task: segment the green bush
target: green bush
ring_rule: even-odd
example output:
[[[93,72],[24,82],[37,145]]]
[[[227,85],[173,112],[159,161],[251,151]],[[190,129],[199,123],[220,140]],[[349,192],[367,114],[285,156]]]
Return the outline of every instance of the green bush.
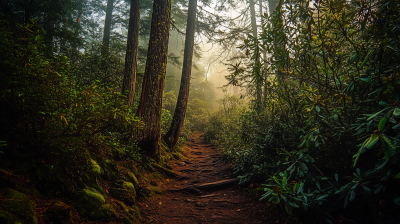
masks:
[[[261,198],[284,207],[288,213],[292,213],[294,207],[312,212],[306,214],[309,223],[333,222],[335,216],[346,213],[365,223],[373,221],[392,222],[399,219],[400,197],[398,191],[400,174],[399,151],[400,138],[398,105],[400,99],[398,74],[400,42],[397,37],[400,33],[398,15],[399,6],[391,1],[377,1],[374,10],[364,13],[363,1],[346,2],[342,1],[321,1],[316,3],[314,8],[309,8],[307,2],[297,2],[283,1],[281,10],[277,10],[271,17],[267,17],[260,39],[248,38],[242,47],[249,59],[249,69],[237,69],[229,78],[232,83],[236,80],[252,80],[248,85],[263,84],[263,99],[261,103],[254,99],[249,111],[243,112],[240,120],[235,123],[240,126],[232,143],[224,144],[224,152],[231,152],[231,145],[238,146],[230,158],[234,161],[234,167],[242,182],[261,181],[265,183],[265,193]],[[227,139],[219,136],[227,128],[233,129],[231,124],[223,121],[224,116],[210,119],[210,127],[215,126],[208,134],[210,140],[217,139],[221,144]],[[271,59],[263,61],[261,67],[257,68],[258,52],[265,51],[271,54]],[[378,216],[379,205],[384,200],[388,208]],[[260,78],[259,74],[276,74],[272,78],[264,76]],[[257,90],[251,89],[254,98],[258,95]]]
[[[2,111],[0,138],[7,143],[5,155],[11,157],[25,153],[39,155],[43,158],[47,158],[42,165],[47,167],[47,180],[58,179],[63,182],[59,177],[63,176],[68,178],[73,182],[80,182],[86,170],[91,169],[90,154],[112,155],[112,150],[120,149],[127,152],[127,158],[138,159],[138,149],[135,144],[136,134],[143,126],[142,122],[135,117],[131,106],[127,104],[126,97],[121,94],[118,89],[101,86],[99,81],[88,82],[84,85],[78,84],[82,71],[74,70],[68,58],[63,56],[44,57],[41,53],[45,47],[42,43],[43,30],[33,24],[18,27],[18,33],[10,32],[5,21],[1,21],[0,42],[0,51],[5,52],[1,56],[1,75],[2,85],[0,91]],[[57,172],[50,171],[57,168]]]

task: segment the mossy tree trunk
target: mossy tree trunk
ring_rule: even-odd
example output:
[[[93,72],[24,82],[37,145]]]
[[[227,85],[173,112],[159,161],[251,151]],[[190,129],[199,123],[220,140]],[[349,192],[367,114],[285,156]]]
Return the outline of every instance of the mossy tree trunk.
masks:
[[[139,145],[149,156],[154,157],[160,154],[161,130],[161,121],[162,103],[165,80],[165,76],[167,64],[169,32],[170,28],[171,10],[171,0],[154,0],[152,18],[148,51],[144,77],[142,87],[142,91],[137,114],[144,121],[145,125],[142,136],[139,141]]]
[[[140,16],[140,8],[141,0],[132,0],[130,8],[130,15],[128,28],[127,47],[126,52],[125,63],[124,78],[122,88],[122,93],[128,92],[128,103],[132,105],[135,93],[136,74],[137,68],[138,50],[139,44],[139,38]]]
[[[184,122],[189,96],[191,73],[193,53],[195,29],[197,9],[197,0],[189,0],[188,14],[187,23],[183,64],[181,81],[179,93],[173,119],[169,130],[164,137],[165,142],[167,143],[169,147],[174,147],[179,139]]]
[[[104,51],[108,51],[109,44],[110,38],[111,25],[113,6],[114,0],[108,0],[106,10],[106,14],[104,27],[103,42]],[[132,0],[134,1],[136,0]]]

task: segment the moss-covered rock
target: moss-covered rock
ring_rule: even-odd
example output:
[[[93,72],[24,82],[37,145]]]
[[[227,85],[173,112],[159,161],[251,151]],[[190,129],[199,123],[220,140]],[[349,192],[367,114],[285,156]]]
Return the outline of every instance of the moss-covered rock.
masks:
[[[165,193],[165,192],[166,191],[161,188],[157,186],[152,186],[150,185],[148,186],[151,192],[156,194],[161,195]]]
[[[36,224],[38,223],[35,210],[35,202],[28,196],[24,194],[14,190],[10,189],[5,189],[2,193],[5,199],[1,207],[0,216],[0,223],[10,224],[14,224],[18,223],[23,224]]]
[[[104,173],[102,171],[102,170],[98,163],[95,160],[91,159],[90,158],[89,165],[90,167],[89,168],[92,172],[94,175],[99,176]]]
[[[53,202],[52,206],[47,209],[42,219],[43,219],[45,223],[64,224],[68,224],[72,223],[72,207],[59,200],[57,200]]]
[[[135,218],[139,216],[137,216],[136,211],[128,206],[127,207],[124,203],[118,202],[117,203],[122,211],[123,211],[122,220],[124,224],[127,224],[138,223],[138,218]]]
[[[128,182],[130,182],[134,185],[135,189],[138,189],[140,185],[139,182],[134,173],[130,172],[128,172],[126,176]]]
[[[118,184],[115,185],[118,187],[111,188],[109,191],[111,196],[118,200],[131,204],[132,204],[135,202],[136,192],[134,185],[132,183],[123,181],[125,182]]]
[[[88,188],[78,192],[75,197],[75,206],[79,213],[86,217],[94,219],[109,219],[114,216],[115,216],[115,212],[112,208],[108,201],[100,192],[93,188]]]

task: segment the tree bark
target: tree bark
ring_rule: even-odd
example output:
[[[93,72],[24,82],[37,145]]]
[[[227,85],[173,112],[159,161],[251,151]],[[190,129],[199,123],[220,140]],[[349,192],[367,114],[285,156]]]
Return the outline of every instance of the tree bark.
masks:
[[[264,84],[264,102],[266,101],[267,97],[267,92],[268,94],[267,87],[268,89],[267,82],[267,75],[265,73],[265,68],[263,69],[261,69],[263,82]],[[264,24],[263,11],[262,0],[259,0],[259,10],[261,21],[261,26],[262,28]],[[265,65],[267,58],[267,56],[266,51],[263,51],[263,59]]]
[[[261,87],[261,83],[259,71],[260,71],[260,65],[259,52],[255,52],[256,56],[255,60],[255,66],[253,69],[253,75],[256,86],[256,107],[259,108],[261,101],[262,92]],[[255,11],[255,7],[254,0],[250,0],[250,7],[251,19],[251,23],[253,35],[254,38],[257,39],[257,28]]]
[[[189,91],[191,75],[192,61],[193,56],[194,40],[195,28],[197,9],[197,0],[189,0],[189,4],[188,13],[186,33],[184,55],[182,73],[180,89],[175,110],[173,119],[169,131],[165,134],[164,140],[168,145],[170,147],[174,147],[179,139],[184,122],[187,106],[189,95]]]
[[[171,0],[154,0],[152,18],[150,35],[148,51],[144,77],[142,87],[142,91],[137,114],[144,121],[145,125],[143,132],[138,144],[149,156],[154,157],[160,154],[161,130],[161,121],[162,103],[168,54],[168,45],[171,14]]]
[[[136,76],[137,68],[138,51],[139,45],[139,38],[140,16],[140,10],[141,0],[132,0],[130,8],[130,15],[128,29],[127,45],[125,61],[124,80],[123,78],[122,93],[128,92],[128,103],[132,105],[135,93]]]
[[[77,21],[76,21],[79,25],[82,16],[83,10],[83,1],[85,0],[79,0],[78,5],[79,3],[78,10],[78,14]]]
[[[107,4],[105,22],[104,26],[103,43],[104,49],[108,50],[110,38],[111,23],[112,17],[113,6],[114,0],[108,0]]]

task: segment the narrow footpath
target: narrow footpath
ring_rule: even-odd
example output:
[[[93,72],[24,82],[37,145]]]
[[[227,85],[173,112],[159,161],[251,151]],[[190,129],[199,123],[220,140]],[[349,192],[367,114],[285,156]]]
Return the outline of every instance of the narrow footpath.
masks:
[[[256,196],[247,192],[236,184],[231,184],[236,180],[230,165],[221,160],[216,149],[204,141],[200,134],[194,134],[187,145],[184,159],[177,161],[170,161],[170,165],[174,171],[185,178],[175,178],[160,180],[157,185],[167,191],[164,195],[154,197],[148,201],[139,203],[142,217],[142,223],[152,223],[173,224],[177,223],[188,224],[207,223],[214,224],[227,223],[231,224],[238,223],[244,224],[261,223],[280,223],[282,213],[278,207],[272,206],[268,207],[265,201],[260,202]],[[225,187],[218,189],[209,189],[207,186],[199,187],[200,191],[196,188],[192,188],[189,186],[198,186],[211,182],[218,182]],[[232,186],[226,187],[227,184]]]

